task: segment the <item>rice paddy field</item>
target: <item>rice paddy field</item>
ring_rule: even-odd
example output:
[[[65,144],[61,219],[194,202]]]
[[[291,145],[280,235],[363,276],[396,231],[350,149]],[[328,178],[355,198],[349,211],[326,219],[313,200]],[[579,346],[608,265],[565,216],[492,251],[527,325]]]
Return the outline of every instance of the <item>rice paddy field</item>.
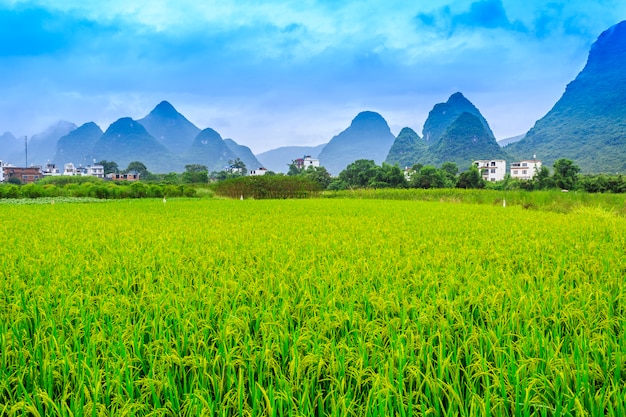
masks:
[[[626,217],[598,207],[578,207],[567,213],[531,210],[519,206],[411,201],[344,199],[276,200],[170,200],[165,204],[160,200],[127,200],[80,204],[0,205],[0,416],[611,416],[626,416]]]

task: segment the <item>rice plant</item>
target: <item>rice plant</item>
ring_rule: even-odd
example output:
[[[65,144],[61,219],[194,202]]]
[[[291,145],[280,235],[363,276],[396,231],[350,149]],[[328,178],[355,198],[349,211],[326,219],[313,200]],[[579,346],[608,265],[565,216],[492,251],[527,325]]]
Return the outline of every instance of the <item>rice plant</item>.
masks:
[[[566,214],[499,205],[368,199],[250,200],[167,200],[115,200],[102,204],[0,205],[0,409],[0,416],[236,415],[261,416],[389,415],[402,416],[548,416],[559,415],[620,416],[626,414],[626,299],[624,294],[626,219],[600,207],[577,207]]]

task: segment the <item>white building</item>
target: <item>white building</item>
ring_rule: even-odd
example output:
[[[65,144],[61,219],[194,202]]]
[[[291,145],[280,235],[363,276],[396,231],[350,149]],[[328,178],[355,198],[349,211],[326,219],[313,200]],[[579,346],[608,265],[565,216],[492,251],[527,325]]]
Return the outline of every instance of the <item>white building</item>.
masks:
[[[532,179],[537,172],[541,169],[542,165],[541,161],[540,161],[535,158],[531,160],[524,160],[517,162],[511,163],[511,178],[526,180]]]
[[[71,176],[78,175],[77,171],[73,163],[69,162],[71,163],[68,163],[64,164],[64,168],[63,173],[62,175],[67,176]]]
[[[477,160],[473,162],[481,173],[484,180],[493,182],[498,181],[504,180],[506,173],[506,160]]]
[[[315,167],[319,167],[320,163],[319,159],[312,158],[310,155],[305,155],[303,158],[299,158],[291,162],[299,169],[303,169],[306,170],[307,168],[311,166]]]
[[[87,170],[86,175],[88,176],[92,176],[100,178],[104,178],[104,168],[103,166],[98,164],[94,164],[87,167]]]
[[[266,174],[267,170],[266,168],[262,167],[259,168],[254,170],[251,170],[249,173],[250,176],[261,176]]]
[[[0,160],[0,182],[4,182],[4,168],[5,164]]]
[[[61,173],[59,169],[58,168],[57,169],[55,164],[48,162],[42,171],[42,175],[45,176],[56,176],[61,175]]]

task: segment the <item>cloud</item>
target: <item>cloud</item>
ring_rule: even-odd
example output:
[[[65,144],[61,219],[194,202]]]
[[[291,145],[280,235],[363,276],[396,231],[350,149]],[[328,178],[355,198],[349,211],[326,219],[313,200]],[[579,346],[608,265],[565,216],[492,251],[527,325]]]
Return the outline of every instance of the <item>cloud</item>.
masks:
[[[454,17],[453,22],[455,25],[460,24],[471,27],[496,28],[510,28],[512,25],[507,16],[504,8],[500,0],[484,0],[472,3],[468,12],[460,14]]]
[[[512,22],[507,15],[505,8],[501,0],[479,0],[470,4],[468,9],[460,11],[455,11],[448,5],[427,13],[418,13],[414,19],[418,29],[421,30],[425,29],[437,32],[441,34],[446,34],[449,38],[459,32],[466,33],[469,31],[484,30],[502,29],[525,32],[526,30],[525,26],[519,21]]]
[[[69,119],[78,124],[93,119],[103,125],[123,116],[143,117],[163,98],[190,112],[190,119],[205,128],[216,122],[226,130],[220,134],[251,143],[257,137],[279,140],[308,137],[314,143],[332,137],[361,110],[380,111],[392,126],[409,125],[421,132],[419,117],[458,89],[470,97],[487,97],[496,93],[499,101],[490,108],[507,107],[502,98],[521,103],[520,94],[530,95],[534,89],[549,90],[555,97],[582,66],[590,43],[605,28],[615,23],[609,10],[626,17],[626,6],[618,0],[604,0],[590,3],[577,0],[532,1],[506,0],[435,0],[424,2],[361,0],[288,0],[255,2],[248,0],[107,0],[0,0],[0,89],[0,130],[22,130],[11,127],[20,124],[34,130],[37,120]],[[528,118],[538,117],[531,108]]]

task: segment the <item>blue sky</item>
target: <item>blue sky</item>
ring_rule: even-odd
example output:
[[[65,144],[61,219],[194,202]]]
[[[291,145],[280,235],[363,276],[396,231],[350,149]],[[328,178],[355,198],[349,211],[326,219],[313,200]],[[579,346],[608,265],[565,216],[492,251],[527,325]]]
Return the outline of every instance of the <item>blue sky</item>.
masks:
[[[347,127],[359,111],[370,110],[382,113],[395,135],[404,125],[420,132],[430,109],[459,90],[481,110],[498,139],[525,133],[551,108],[585,64],[589,47],[602,31],[626,18],[626,3],[622,0],[591,1],[571,0],[542,1],[498,0],[458,1],[444,0],[272,1],[236,0],[210,1],[198,0],[0,0],[0,131],[29,136],[62,119],[79,124],[94,120],[103,130],[120,117],[142,118],[162,100],[167,100],[199,128],[210,127],[259,153],[282,145],[314,145],[325,142]]]

